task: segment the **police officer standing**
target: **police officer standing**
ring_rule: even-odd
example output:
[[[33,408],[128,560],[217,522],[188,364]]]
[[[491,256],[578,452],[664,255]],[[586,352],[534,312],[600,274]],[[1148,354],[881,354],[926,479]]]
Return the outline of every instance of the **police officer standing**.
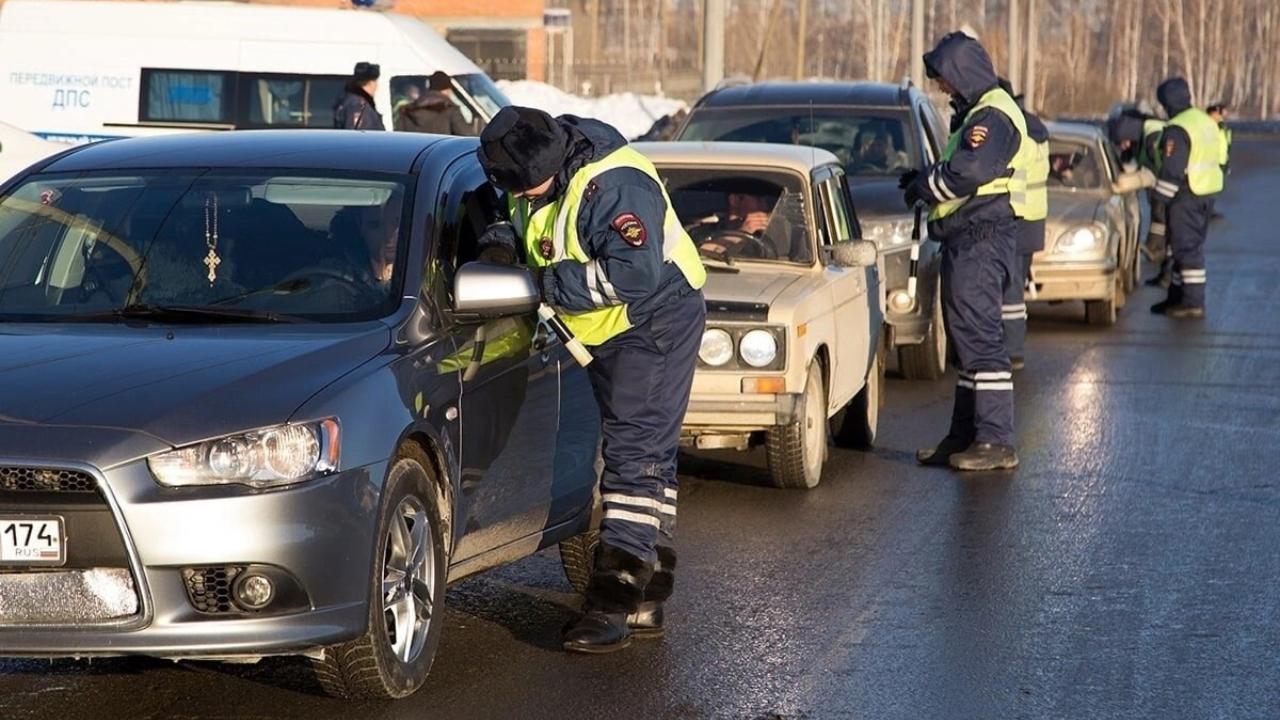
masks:
[[[1027,210],[1018,220],[1017,257],[1005,286],[1002,309],[1005,343],[1013,370],[1021,370],[1025,364],[1025,342],[1028,315],[1025,296],[1034,254],[1045,248],[1045,222],[1048,212],[1047,181],[1050,169],[1049,160],[1049,132],[1040,118],[1026,109],[1021,95],[1014,95],[1011,83],[1000,77],[1000,87],[1011,96],[1022,110],[1028,136],[1035,144],[1035,156],[1029,172],[1027,186]]]
[[[1035,144],[1030,140],[1022,110],[1000,85],[987,52],[977,40],[956,31],[944,37],[924,58],[927,75],[955,100],[965,117],[951,137],[939,161],[921,173],[908,173],[901,178],[908,207],[920,199],[930,206],[929,232],[943,243],[942,285],[945,322],[960,368],[950,432],[936,447],[919,451],[916,458],[924,465],[947,465],[960,470],[1012,469],[1019,464],[1014,444],[1013,384],[1010,360],[1003,339],[1002,302],[1005,281],[1014,273],[1019,218],[1029,216],[1028,186],[1035,155]]]
[[[1173,256],[1172,279],[1167,298],[1151,308],[1151,312],[1179,319],[1204,318],[1206,276],[1204,246],[1216,196],[1223,188],[1223,172],[1220,163],[1221,142],[1218,125],[1203,111],[1193,106],[1189,87],[1184,78],[1174,77],[1159,85],[1157,96],[1170,119],[1162,135],[1159,167],[1153,200],[1164,204],[1170,246]]]
[[[507,193],[510,222],[491,225],[480,238],[481,256],[511,261],[520,255],[535,272],[544,301],[559,310],[568,328],[593,351],[594,361],[588,367],[602,421],[604,470],[600,483],[604,514],[582,616],[565,628],[564,649],[588,653],[610,652],[630,645],[632,636],[659,636],[663,630],[662,603],[672,594],[676,556],[671,539],[677,500],[676,455],[705,321],[705,271],[694,245],[677,218],[654,167],[612,127],[598,121],[568,116],[556,117],[531,108],[506,107],[482,130],[479,158],[491,183]]]
[[[354,67],[351,79],[345,84],[343,94],[337,101],[333,109],[333,126],[337,129],[372,130],[385,130],[381,114],[377,111],[374,100],[380,74],[380,66],[374,63],[358,62]]]
[[[1161,141],[1166,122],[1134,109],[1125,109],[1108,119],[1107,130],[1109,138],[1121,152],[1122,161],[1134,162],[1140,170],[1149,173],[1151,178],[1148,182],[1154,183],[1154,179],[1159,170],[1162,150]],[[1146,282],[1150,285],[1168,285],[1171,263],[1167,259],[1165,204],[1151,200],[1148,233],[1141,250],[1150,261],[1161,263],[1161,268],[1156,276]]]

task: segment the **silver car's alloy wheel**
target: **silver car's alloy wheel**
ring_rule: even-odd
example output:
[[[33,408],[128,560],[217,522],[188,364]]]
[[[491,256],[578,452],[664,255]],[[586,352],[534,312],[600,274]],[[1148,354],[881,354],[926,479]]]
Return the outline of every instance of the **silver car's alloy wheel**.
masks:
[[[388,641],[395,656],[404,663],[412,663],[421,654],[432,618],[434,593],[435,559],[432,535],[426,510],[417,498],[409,496],[401,500],[388,530],[382,575],[382,603]]]

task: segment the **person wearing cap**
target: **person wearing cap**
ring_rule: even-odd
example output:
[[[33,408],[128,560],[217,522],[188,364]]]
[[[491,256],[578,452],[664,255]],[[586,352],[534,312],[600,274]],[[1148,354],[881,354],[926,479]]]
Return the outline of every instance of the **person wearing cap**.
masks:
[[[1004,341],[1002,299],[1006,279],[1014,275],[1019,220],[1034,217],[1034,200],[1030,192],[1036,163],[1036,144],[1029,135],[1024,112],[1006,90],[1001,88],[987,52],[977,40],[957,31],[945,36],[924,58],[927,75],[951,96],[961,116],[938,162],[922,171],[907,172],[900,180],[908,208],[920,200],[929,206],[929,233],[943,245],[942,286],[944,321],[960,369],[950,430],[937,446],[917,452],[921,464],[965,470],[1013,469],[1019,463],[1014,444],[1014,404],[1011,362]]]
[[[673,591],[676,555],[672,541],[677,501],[676,453],[705,322],[705,271],[692,240],[681,226],[654,166],[607,123],[567,115],[556,117],[532,108],[505,107],[483,128],[478,156],[490,182],[506,194],[509,218],[490,225],[478,240],[482,258],[512,262],[522,259],[534,272],[543,301],[557,310],[566,325],[594,354],[588,370],[601,416],[604,469],[599,482],[603,511],[598,546],[581,616],[565,628],[563,647],[571,652],[600,653],[626,648],[634,637],[657,637],[663,633],[663,604]]]
[[[467,122],[452,98],[452,81],[447,73],[437,71],[428,78],[429,89],[418,97],[400,107],[395,114],[393,124],[395,130],[402,131],[463,136],[474,136],[475,132],[471,124]]]
[[[369,130],[385,130],[381,114],[377,111],[374,100],[380,74],[380,65],[366,62],[358,62],[354,68],[352,77],[344,87],[344,93],[335,104],[333,114],[334,127],[340,129]]]
[[[1108,119],[1106,125],[1108,137],[1120,151],[1122,162],[1134,162],[1140,172],[1149,179],[1144,182],[1144,187],[1154,187],[1155,175],[1159,172],[1162,149],[1162,138],[1167,122],[1136,108],[1124,108]],[[1147,235],[1140,249],[1147,259],[1161,266],[1155,276],[1146,281],[1147,285],[1168,287],[1171,280],[1172,259],[1169,255],[1166,234],[1165,204],[1156,201],[1148,195],[1149,212],[1150,218]]]

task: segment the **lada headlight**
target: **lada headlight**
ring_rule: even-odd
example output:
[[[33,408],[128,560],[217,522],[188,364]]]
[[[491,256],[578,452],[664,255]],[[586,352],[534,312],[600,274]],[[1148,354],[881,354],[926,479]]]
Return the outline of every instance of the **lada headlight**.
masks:
[[[147,460],[150,470],[161,485],[172,487],[237,484],[260,488],[276,487],[296,483],[337,469],[340,445],[339,424],[335,418],[312,423],[280,425],[210,440],[153,456]]]
[[[713,367],[725,366],[733,357],[734,346],[733,340],[729,333],[724,330],[716,328],[711,328],[704,331],[699,351],[699,357],[703,363]]]
[[[761,368],[771,365],[776,358],[778,349],[776,338],[771,333],[765,330],[755,329],[744,334],[739,344],[739,352],[742,359],[746,364],[754,368]]]

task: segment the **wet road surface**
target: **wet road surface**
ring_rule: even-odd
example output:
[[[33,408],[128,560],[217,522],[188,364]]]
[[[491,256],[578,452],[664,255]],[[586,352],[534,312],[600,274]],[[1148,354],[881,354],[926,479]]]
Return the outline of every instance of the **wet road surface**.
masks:
[[[41,662],[0,661],[0,718],[500,718],[618,717],[637,718],[1280,718],[1280,308],[1276,197],[1280,195],[1280,142],[1236,141],[1235,167],[1208,245],[1209,320],[1184,324],[1147,314],[1159,291],[1140,289],[1110,331],[1086,327],[1078,304],[1033,309],[1027,369],[1016,378],[1022,466],[1016,473],[962,476],[915,466],[913,451],[938,439],[948,423],[953,381],[889,384],[878,449],[869,454],[835,450],[821,487],[808,493],[764,488],[761,456],[731,455],[684,459],[680,523],[681,565],[669,636],[607,657],[572,657],[558,650],[559,630],[576,604],[552,551],[451,587],[444,638],[426,689],[398,704],[352,705],[323,698],[303,662],[275,659],[252,666],[171,663],[145,659]]]

